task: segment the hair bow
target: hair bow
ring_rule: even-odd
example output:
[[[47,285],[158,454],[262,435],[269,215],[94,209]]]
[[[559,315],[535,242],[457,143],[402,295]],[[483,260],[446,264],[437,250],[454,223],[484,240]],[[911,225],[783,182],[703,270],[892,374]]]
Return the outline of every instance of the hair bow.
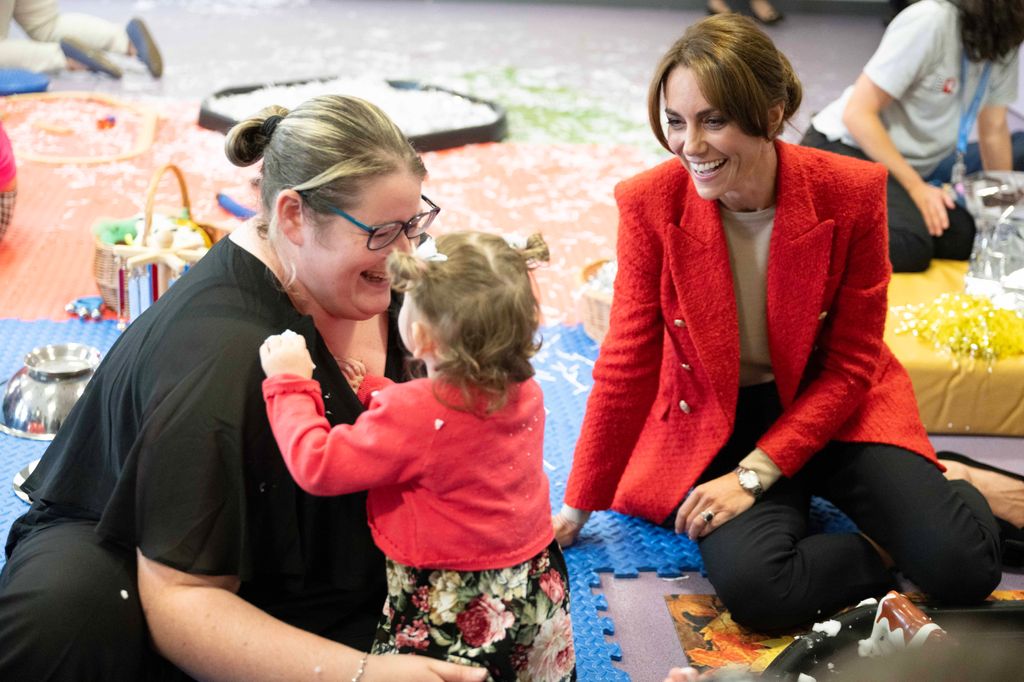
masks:
[[[502,236],[510,248],[517,250],[522,250],[526,249],[528,245],[528,238],[517,233],[513,233]]]
[[[448,259],[446,255],[437,251],[436,241],[431,237],[427,236],[415,249],[415,255],[421,259],[427,261],[443,262]]]

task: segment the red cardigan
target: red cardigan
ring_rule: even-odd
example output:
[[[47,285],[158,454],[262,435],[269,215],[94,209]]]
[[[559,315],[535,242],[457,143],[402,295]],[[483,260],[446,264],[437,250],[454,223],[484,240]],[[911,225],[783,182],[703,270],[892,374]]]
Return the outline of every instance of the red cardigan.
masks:
[[[530,560],[553,541],[548,480],[543,468],[544,405],[541,389],[532,378],[511,391],[507,406],[485,418],[443,406],[435,395],[433,381],[422,379],[383,388],[370,400],[369,408],[352,424],[331,427],[325,418],[319,383],[291,375],[280,375],[264,380],[263,390],[272,429],[293,479],[307,492],[317,495],[337,495],[368,489],[367,513],[375,543],[390,558],[408,566],[466,571],[506,568]],[[454,392],[446,396],[449,403],[461,398]]]
[[[617,276],[609,329],[593,371],[594,382],[564,499],[572,507],[587,510],[612,509],[660,522],[671,514],[732,433],[739,382],[739,338],[737,309],[727,247],[717,203],[700,199],[679,160],[670,160],[620,184],[615,190],[620,212]],[[784,412],[757,443],[788,477],[793,475],[830,440],[894,444],[935,461],[935,454],[921,423],[909,377],[883,341],[889,276],[884,170],[883,166],[776,141],[778,160],[776,216],[770,242],[766,290],[768,340],[773,369]]]

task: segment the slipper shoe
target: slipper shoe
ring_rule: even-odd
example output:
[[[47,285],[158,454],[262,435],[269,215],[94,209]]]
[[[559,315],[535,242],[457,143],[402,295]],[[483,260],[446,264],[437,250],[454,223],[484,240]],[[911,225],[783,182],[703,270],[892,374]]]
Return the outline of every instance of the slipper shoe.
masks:
[[[127,24],[126,33],[135,49],[137,58],[145,65],[154,78],[161,78],[163,69],[162,56],[145,23],[140,18],[134,18]]]
[[[60,41],[60,47],[66,57],[85,66],[89,71],[104,73],[119,80],[122,76],[122,70],[101,52],[91,48],[74,38],[65,38]]]
[[[1004,519],[996,517],[1000,530],[1000,534],[1003,544],[1003,561],[1005,565],[1017,567],[1024,566],[1024,528],[1018,528]],[[937,453],[938,459],[957,462],[970,467],[992,472],[1005,476],[1024,483],[1024,475],[1002,469],[973,459],[959,453],[947,451],[941,451]]]

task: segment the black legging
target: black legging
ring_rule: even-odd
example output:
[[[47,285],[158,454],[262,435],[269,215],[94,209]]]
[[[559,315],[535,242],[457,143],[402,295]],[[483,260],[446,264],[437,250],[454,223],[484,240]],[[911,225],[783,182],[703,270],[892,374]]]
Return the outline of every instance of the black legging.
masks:
[[[95,532],[95,522],[71,521],[44,528],[21,539],[0,576],[0,680],[92,681],[189,680],[188,676],[163,659],[151,647],[138,595],[135,552],[104,543]]]
[[[830,501],[851,518],[864,533],[891,554],[899,570],[935,600],[948,603],[981,602],[998,584],[1002,576],[998,525],[982,495],[966,481],[948,482],[934,465],[915,453],[889,445],[832,441],[791,479],[781,478],[749,510],[713,531],[699,543],[709,579],[737,622],[760,631],[775,631],[820,620],[867,597],[880,597],[896,583],[871,544],[859,533],[808,534],[808,510],[812,493]],[[782,412],[774,383],[741,389],[734,435],[702,477],[701,483],[728,472],[755,447],[757,439]]]
[[[887,199],[889,230],[889,250],[894,272],[920,272],[926,270],[933,258],[967,260],[971,254],[975,232],[974,220],[960,204],[948,210],[950,226],[940,237],[933,237],[928,231],[921,213],[903,186],[890,174],[887,183]],[[831,141],[811,125],[801,141],[802,145],[864,160],[870,160],[861,150],[838,141]]]

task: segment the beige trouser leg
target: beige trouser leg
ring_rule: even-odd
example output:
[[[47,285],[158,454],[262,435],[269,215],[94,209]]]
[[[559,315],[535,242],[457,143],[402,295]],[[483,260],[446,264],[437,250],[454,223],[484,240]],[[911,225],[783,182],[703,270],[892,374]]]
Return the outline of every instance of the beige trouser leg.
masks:
[[[129,41],[124,28],[106,20],[83,14],[60,14],[56,0],[0,0],[0,60],[0,66],[11,68],[22,68],[34,71],[56,71],[65,68],[66,60],[58,44],[62,38],[71,37],[94,49],[124,54],[128,53]],[[12,18],[25,32],[32,41],[7,40]]]

